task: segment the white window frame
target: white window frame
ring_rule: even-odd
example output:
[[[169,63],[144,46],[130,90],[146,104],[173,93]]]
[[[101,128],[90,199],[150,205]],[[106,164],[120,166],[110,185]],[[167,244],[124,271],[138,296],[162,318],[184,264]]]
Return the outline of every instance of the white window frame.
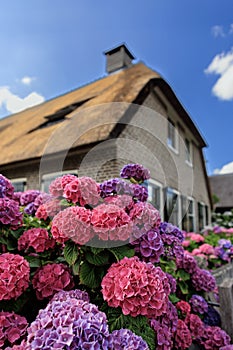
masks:
[[[181,199],[181,193],[173,188],[168,186],[166,189],[167,191],[168,189],[172,192],[177,195],[177,200],[178,212],[177,223],[178,221],[177,228],[178,226],[181,230],[182,228],[182,216]],[[173,213],[173,209],[172,211],[171,215]],[[176,225],[175,222],[174,225]],[[165,205],[165,202],[164,203]]]
[[[156,208],[159,210],[162,222],[164,219],[164,200],[163,191],[163,187],[161,183],[153,179],[149,179],[151,180],[148,180],[148,200],[151,204],[155,205],[154,204],[152,201],[152,192],[153,186],[159,188],[159,192],[160,208]]]
[[[41,191],[45,192],[45,188],[44,184],[47,179],[51,178],[51,183],[55,178],[60,177],[67,174],[73,174],[78,175],[78,170],[76,169],[70,169],[72,170],[68,170],[60,172],[55,172],[42,175],[41,182]]]
[[[195,205],[195,201],[193,197],[188,196],[187,198],[188,200],[189,201],[193,203],[193,212],[191,215],[188,211],[188,218],[192,217],[193,221],[193,230],[195,233],[196,229],[196,219],[195,221],[196,216],[195,213],[196,215]]]
[[[192,142],[188,139],[186,137],[184,141],[185,145],[185,160],[186,164],[192,167],[193,165],[193,151]],[[187,145],[187,141],[189,145],[189,149],[188,149]]]
[[[10,179],[10,181],[14,187],[14,184],[19,183],[23,183],[23,184],[25,183],[23,191],[26,191],[27,189],[27,178],[13,178],[15,179]]]
[[[167,144],[170,149],[175,153],[178,154],[179,152],[179,144],[178,131],[175,122],[169,118],[167,120]],[[174,133],[174,146],[170,140],[169,135],[169,129],[171,126]]]
[[[199,203],[202,207],[203,223],[203,228],[200,228],[199,221],[199,207],[198,210],[198,223],[199,229],[200,231],[204,230],[207,225],[208,225],[207,221],[206,212],[206,206],[208,207],[204,202],[200,201],[198,201],[197,206],[197,208]]]

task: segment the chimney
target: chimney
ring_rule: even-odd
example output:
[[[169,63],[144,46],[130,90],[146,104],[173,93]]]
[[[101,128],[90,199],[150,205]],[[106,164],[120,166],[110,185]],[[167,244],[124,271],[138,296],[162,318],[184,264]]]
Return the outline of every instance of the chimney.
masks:
[[[125,44],[122,44],[110,50],[104,52],[104,53],[106,57],[106,69],[107,73],[112,73],[125,68],[132,66],[132,60],[136,58],[133,55],[128,49]]]

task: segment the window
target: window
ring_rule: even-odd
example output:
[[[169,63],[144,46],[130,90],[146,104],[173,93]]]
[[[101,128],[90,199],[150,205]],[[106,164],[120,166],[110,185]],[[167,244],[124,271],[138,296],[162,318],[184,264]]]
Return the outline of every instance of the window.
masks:
[[[187,197],[183,196],[181,198],[182,217],[182,229],[188,232],[192,232],[195,231],[195,216],[194,205],[194,201],[191,197]]]
[[[154,207],[159,210],[162,219],[163,215],[163,202],[162,189],[162,185],[154,180],[150,179],[148,183],[148,201],[153,204]]]
[[[208,206],[201,202],[199,202],[198,205],[198,215],[199,229],[200,231],[204,229],[207,224],[208,226]]]
[[[53,181],[58,177],[62,176],[66,174],[78,175],[77,174],[77,170],[70,170],[57,173],[59,172],[43,175],[42,177],[41,190],[48,193],[49,191],[49,186],[51,183]]]
[[[26,190],[26,178],[20,178],[18,179],[14,179],[10,180],[14,188],[14,191],[17,192],[22,192]]]
[[[176,130],[174,122],[169,119],[168,120],[168,134],[167,143],[169,147],[177,152],[178,150],[178,145],[177,134],[177,130]]]
[[[186,162],[190,165],[192,165],[192,149],[191,145],[192,146],[190,141],[187,139],[185,139],[185,156]]]
[[[164,217],[165,221],[171,222],[174,226],[180,227],[181,225],[181,202],[179,193],[175,190],[169,187],[165,189],[165,200]]]

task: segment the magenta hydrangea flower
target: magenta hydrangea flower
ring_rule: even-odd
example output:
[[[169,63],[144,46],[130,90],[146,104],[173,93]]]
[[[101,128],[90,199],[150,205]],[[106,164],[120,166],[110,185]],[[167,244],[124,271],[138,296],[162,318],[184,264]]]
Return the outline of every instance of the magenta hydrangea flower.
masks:
[[[88,205],[93,206],[97,205],[100,199],[100,193],[99,186],[92,178],[88,177],[82,177],[78,178],[76,177],[73,181],[69,182],[65,187],[63,196],[68,200],[74,203],[78,203],[82,206]]]
[[[204,324],[200,317],[194,314],[190,313],[185,317],[185,323],[188,327],[190,331],[192,338],[197,340],[197,341],[203,336],[204,332]]]
[[[55,294],[49,302],[50,303],[54,302],[54,301],[58,302],[59,301],[61,302],[66,301],[69,299],[81,299],[81,300],[89,302],[90,300],[88,293],[86,291],[78,290],[80,289],[77,289],[73,290],[68,290],[70,291],[61,290]]]
[[[15,312],[6,312],[2,311],[1,313],[0,311],[0,347],[3,347],[8,342],[12,345],[25,335],[28,324],[28,323],[25,317],[19,315],[14,313]]]
[[[60,203],[60,200],[56,198],[51,198],[44,203],[40,205],[37,209],[35,213],[35,215],[37,218],[45,220],[50,217],[51,218],[52,218],[58,213],[61,211],[62,207]]]
[[[149,350],[149,348],[146,342],[139,336],[132,332],[131,330],[127,329],[121,329],[119,330],[114,330],[111,334],[112,338],[113,348],[115,350]]]
[[[214,276],[208,271],[203,269],[197,268],[195,272],[192,274],[191,278],[193,286],[197,291],[202,291],[209,292],[213,291],[216,287],[216,282]]]
[[[68,267],[61,263],[59,264],[54,263],[48,264],[43,266],[38,269],[33,277],[32,282],[33,288],[35,289],[37,298],[39,300],[46,298],[50,298],[56,293],[61,290],[69,290],[74,287],[74,283],[73,278]]]
[[[169,350],[172,348],[173,338],[174,333],[177,329],[178,315],[176,307],[169,301],[167,304],[167,308],[166,313],[155,319],[151,319],[150,322],[151,327],[155,331],[157,342],[156,350]]]
[[[191,307],[189,303],[183,300],[182,300],[178,302],[177,301],[176,306],[177,310],[180,310],[182,314],[186,314],[185,315],[190,313],[191,311]]]
[[[151,229],[140,237],[140,238],[130,243],[133,245],[133,246],[137,255],[144,261],[153,263],[158,262],[159,262],[160,258],[160,256],[164,253],[164,249],[163,242],[159,233],[158,229]]]
[[[92,214],[91,210],[85,208],[83,207],[73,206],[67,208],[59,213],[53,218],[51,232],[54,239],[59,243],[63,243],[70,239],[76,243],[82,245],[86,244],[94,236],[94,232],[91,225],[91,218]]]
[[[133,222],[136,227],[134,234],[134,236],[131,241],[138,238],[144,233],[145,233],[150,230],[150,229],[159,227],[161,220],[160,214],[158,210],[151,204],[146,202],[137,202],[132,209],[131,209],[129,214]]]
[[[175,347],[173,348],[178,349],[185,350],[189,348],[190,347],[192,343],[192,339],[190,331],[184,321],[179,319],[177,325],[177,329],[175,333],[174,342],[175,340]]]
[[[202,314],[206,313],[208,310],[208,304],[204,298],[202,296],[194,294],[189,301],[190,304],[193,311],[193,312],[197,313]]]
[[[113,204],[101,204],[93,209],[92,212],[91,222],[93,226],[94,231],[101,240],[108,241],[106,240],[115,241],[126,241],[130,236],[132,232],[132,224],[131,220],[129,216],[125,211],[125,210]]]
[[[170,286],[166,274],[162,271],[160,267],[155,267],[153,264],[140,261],[138,257],[128,258],[126,257],[116,263],[112,264],[107,273],[103,278],[101,283],[103,296],[110,307],[121,307],[124,315],[130,315],[134,317],[138,315],[144,315],[150,318],[159,316],[165,313],[167,308],[168,296],[170,292]]]
[[[29,278],[30,270],[29,263],[21,256],[17,254],[4,253],[0,255],[0,300],[5,300],[16,299],[28,288],[29,284]]]
[[[0,176],[0,198],[9,197],[7,198],[12,198],[12,197],[14,193],[14,188],[12,184],[9,179],[8,179],[4,176],[1,173]]]
[[[225,331],[218,327],[213,327],[209,326],[204,328],[204,334],[202,338],[201,345],[203,345],[206,350],[217,350],[224,346],[230,345],[230,337]]]
[[[177,285],[176,280],[171,274],[167,273],[166,273],[169,283],[171,291],[171,293],[175,293],[176,291]]]
[[[23,191],[20,197],[20,203],[23,207],[24,206],[35,201],[36,197],[40,194],[40,191],[38,190],[26,190],[24,193]]]
[[[24,250],[26,253],[31,246],[37,253],[42,252],[49,249],[54,248],[55,244],[56,243],[54,239],[50,238],[47,230],[43,228],[33,228],[26,231],[22,234],[18,240],[18,250]]]
[[[112,349],[112,338],[109,333],[106,316],[103,312],[99,311],[97,306],[82,300],[73,298],[69,298],[64,301],[56,301],[49,303],[45,309],[39,311],[35,321],[31,323],[30,327],[28,329],[27,345],[30,345],[30,349],[42,349],[44,350],[59,349],[73,350],[78,349],[98,349],[107,350]]]
[[[190,254],[188,253],[184,253],[183,255],[178,257],[176,260],[176,262],[177,268],[184,269],[187,273],[191,274],[195,273],[198,267],[196,259]]]
[[[23,220],[23,215],[20,211],[20,209],[19,204],[15,201],[5,197],[6,198],[0,198],[0,222],[4,225],[9,225],[10,229],[15,230],[22,226]]]
[[[128,164],[122,168],[120,172],[120,176],[123,178],[128,179],[132,179],[138,182],[143,182],[148,179],[150,178],[150,174],[149,170],[145,168],[140,164]]]
[[[62,176],[61,176],[52,181],[49,187],[49,193],[54,197],[61,197],[63,196],[63,192],[66,185],[77,178],[77,176],[69,174],[67,174]]]
[[[134,202],[131,196],[124,194],[122,195],[115,195],[107,197],[104,198],[104,203],[107,204],[113,204],[125,210],[127,214],[128,214],[133,207],[134,206]]]
[[[24,339],[19,345],[13,345],[13,347],[6,347],[6,349],[4,350],[32,350],[31,347],[29,347],[26,343]]]

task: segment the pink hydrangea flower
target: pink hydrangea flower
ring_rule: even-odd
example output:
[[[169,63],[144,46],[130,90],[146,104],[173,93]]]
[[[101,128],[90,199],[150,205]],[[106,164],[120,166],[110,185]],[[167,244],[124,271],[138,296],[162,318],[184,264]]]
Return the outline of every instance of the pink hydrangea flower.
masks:
[[[191,240],[196,242],[197,243],[205,242],[204,241],[204,237],[201,235],[197,233],[191,232],[190,232],[186,234],[186,238],[187,237]]]
[[[18,250],[22,250],[27,251],[30,247],[34,248],[34,249],[37,253],[42,252],[51,248],[54,248],[55,244],[55,240],[49,237],[48,231],[46,229],[42,228],[33,228],[24,232],[20,238],[18,240]]]
[[[28,324],[26,318],[22,316],[18,315],[13,312],[6,312],[2,311],[1,313],[0,311],[0,347],[3,347],[8,342],[12,345],[20,339],[26,332],[26,331]]]
[[[78,178],[76,177],[75,179],[67,184],[64,189],[64,197],[68,200],[74,203],[78,203],[82,206],[87,205],[87,204],[93,206],[97,205],[100,199],[100,191],[99,186],[92,178],[88,177],[82,177]]]
[[[59,213],[53,218],[51,232],[54,239],[59,243],[63,243],[70,239],[76,243],[82,245],[88,242],[94,236],[94,232],[91,225],[91,210],[85,208],[83,207],[73,206],[67,208]]]
[[[57,198],[53,198],[40,205],[36,211],[35,216],[40,219],[46,220],[49,217],[53,217],[58,213],[60,212],[62,207],[61,208],[60,200],[56,199]]]
[[[92,212],[91,222],[93,226],[93,229],[100,239],[107,241],[107,240],[116,241],[118,240],[123,241],[127,240],[130,236],[132,232],[132,224],[131,220],[129,216],[125,211],[125,210],[113,204],[101,204],[93,209]]]
[[[188,240],[184,240],[182,243],[183,248],[184,247],[188,247],[190,245],[190,241]]]
[[[228,334],[223,330],[219,327],[215,326],[207,326],[209,327],[205,327],[204,332],[203,341],[200,343],[205,346],[203,347],[207,350],[217,350],[224,346],[230,345],[230,338]]]
[[[0,198],[6,197],[11,198],[13,197],[14,193],[14,188],[11,182],[11,181],[1,174],[0,175]]]
[[[61,197],[63,196],[63,192],[66,185],[77,178],[77,176],[69,174],[67,174],[60,177],[58,177],[53,181],[52,181],[49,187],[49,191],[52,196],[57,197]]]
[[[160,227],[159,226],[161,222],[161,219],[159,211],[151,204],[147,202],[137,202],[132,209],[129,214],[133,222],[141,232],[141,234],[142,234],[148,231],[152,228]],[[137,230],[135,230],[136,234]],[[138,238],[140,237],[136,237],[134,238]]]
[[[129,195],[124,194],[122,195],[115,195],[109,196],[104,198],[104,203],[107,204],[112,204],[116,205],[121,208],[124,209],[125,209],[126,212],[128,212],[133,208],[134,204],[134,202],[131,196]]]
[[[9,300],[13,298],[16,299],[28,288],[29,284],[29,276],[30,270],[29,263],[21,256],[17,254],[5,253],[0,255],[0,300]]]
[[[70,290],[74,287],[74,283],[73,278],[68,267],[62,263],[58,264],[54,263],[45,265],[37,270],[32,280],[33,287],[36,291],[37,300],[41,300],[45,298],[50,298],[59,291],[64,290]]]
[[[165,313],[167,309],[168,297],[170,292],[170,288],[167,276],[161,269],[160,267],[155,267],[153,264],[140,261],[138,257],[128,258],[126,257],[116,263],[112,264],[107,273],[103,278],[101,285],[103,297],[111,307],[121,307],[124,315],[130,315],[134,317],[138,315],[144,315],[150,318],[159,316]]]
[[[185,350],[189,348],[190,347],[192,343],[192,339],[191,334],[185,322],[179,319],[177,325],[177,329],[175,333],[175,339],[176,346],[173,348],[178,349]]]
[[[209,244],[205,243],[199,246],[199,251],[204,254],[209,255],[214,255],[214,250],[213,246],[212,246]]]
[[[185,320],[185,322],[189,329],[191,333],[192,338],[194,339],[202,337],[204,333],[204,324],[200,317],[194,314],[189,313],[186,317]]]
[[[176,304],[176,308],[182,312],[182,314],[189,314],[191,311],[191,307],[189,303],[185,301],[182,300],[180,301]]]

